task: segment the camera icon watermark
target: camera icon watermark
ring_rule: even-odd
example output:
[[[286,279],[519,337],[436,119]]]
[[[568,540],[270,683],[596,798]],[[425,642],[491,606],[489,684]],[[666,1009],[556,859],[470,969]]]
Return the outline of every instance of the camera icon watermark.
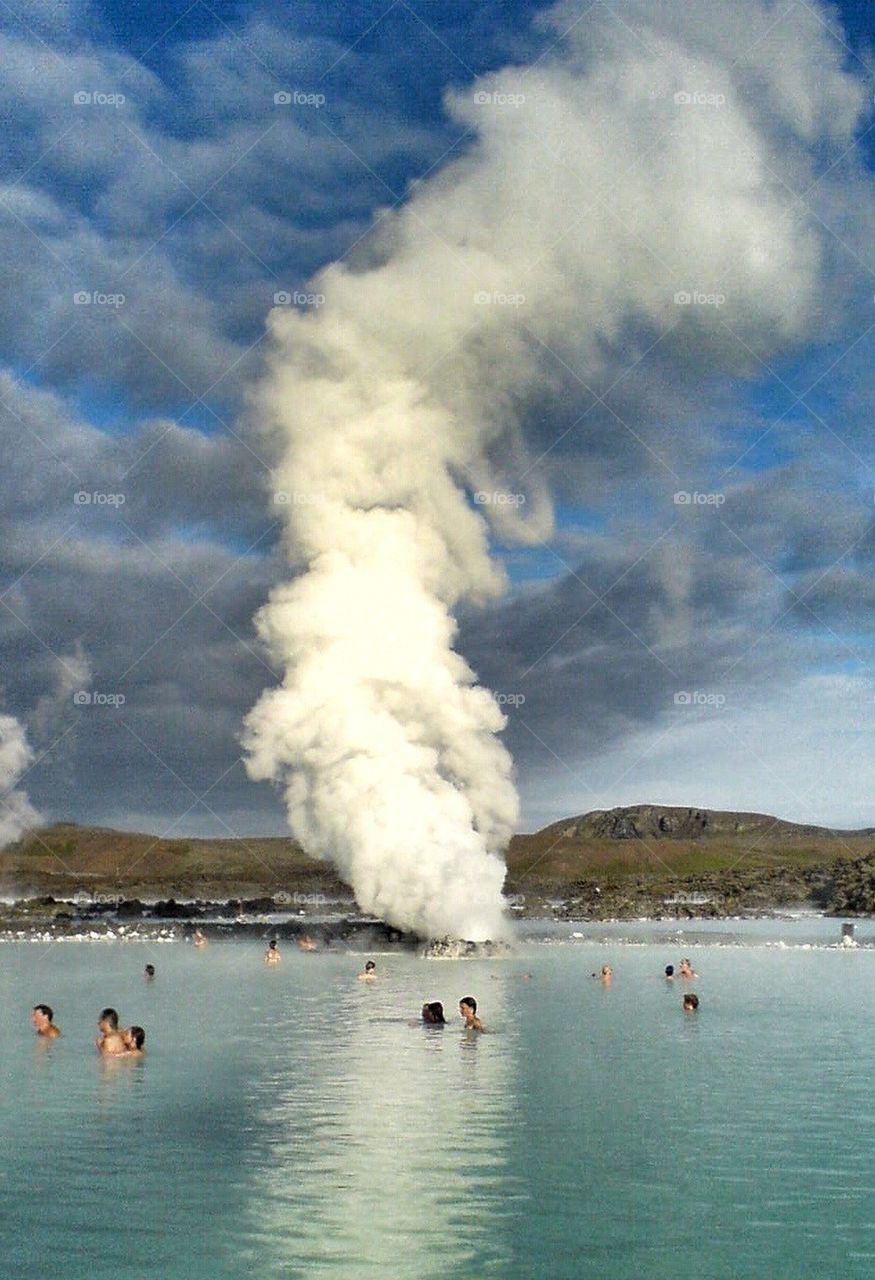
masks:
[[[476,105],[487,105],[516,108],[522,106],[526,100],[525,94],[517,93],[477,91],[472,95]]]
[[[124,694],[99,692],[95,691],[79,690],[74,693],[72,699],[74,706],[110,706],[117,709],[126,704],[126,698]]]
[[[727,100],[725,94],[699,91],[689,91],[683,90],[676,92],[673,96],[674,104],[681,105],[706,106],[716,108],[724,106]]]
[[[526,502],[526,495],[522,493],[515,493],[504,491],[477,491],[472,495],[476,505],[486,505],[512,507],[522,507]]]
[[[275,105],[305,106],[318,109],[326,104],[325,94],[304,92],[297,90],[282,90],[275,93],[273,99]]]
[[[325,295],[315,292],[277,290],[273,296],[274,306],[288,306],[317,308],[325,304]]]
[[[718,693],[707,693],[703,691],[694,690],[692,691],[678,691],[674,693],[673,698],[674,704],[678,706],[701,706],[721,709],[727,704],[725,695]]]
[[[126,301],[126,295],[122,293],[106,293],[99,291],[80,290],[73,294],[73,301],[75,306],[91,306],[117,308],[123,306]]]
[[[726,296],[718,292],[707,293],[699,291],[680,290],[674,293],[674,304],[685,306],[693,305],[698,306],[712,306],[718,309],[726,303]]]
[[[102,106],[119,107],[125,103],[127,97],[122,93],[109,93],[102,91],[93,91],[79,90],[74,93],[72,99],[74,106]]]
[[[122,493],[113,493],[98,491],[77,491],[73,496],[73,503],[77,506],[95,506],[120,507],[126,503],[126,495]]]
[[[674,505],[707,506],[718,508],[726,502],[726,494],[719,492],[677,491],[673,496]]]
[[[525,304],[525,295],[519,292],[507,293],[499,291],[478,291],[473,296],[474,305],[488,305],[518,307]]]

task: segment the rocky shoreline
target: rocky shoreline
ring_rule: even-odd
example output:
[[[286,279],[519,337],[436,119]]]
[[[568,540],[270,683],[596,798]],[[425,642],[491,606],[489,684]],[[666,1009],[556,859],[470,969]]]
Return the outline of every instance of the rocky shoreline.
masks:
[[[875,852],[859,858],[838,860],[811,867],[749,868],[680,877],[648,875],[611,880],[606,878],[526,885],[524,893],[509,875],[507,899],[510,916],[520,919],[552,919],[573,922],[642,919],[667,921],[767,916],[790,907],[812,909],[828,916],[865,916],[875,913]],[[290,941],[309,935],[320,948],[351,945],[406,949],[420,945],[419,941],[381,922],[362,917],[351,897],[334,898],[312,893],[295,898],[286,891],[249,898],[145,901],[118,895],[80,891],[69,898],[45,894],[0,905],[0,938],[24,938],[34,935],[56,939],[86,935],[96,938],[186,938],[198,927],[214,938],[264,939],[267,935]]]

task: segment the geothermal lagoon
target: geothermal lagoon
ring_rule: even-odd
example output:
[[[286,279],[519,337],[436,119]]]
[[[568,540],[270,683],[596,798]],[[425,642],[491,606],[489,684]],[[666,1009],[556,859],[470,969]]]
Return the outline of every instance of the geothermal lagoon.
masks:
[[[6,942],[0,949],[3,1168],[4,1280],[100,1280],[126,1273],[141,1280],[290,1280],[294,1277],[382,1278],[585,1277],[594,1280],[724,1280],[871,1275],[875,1258],[871,1097],[875,999],[875,924],[858,924],[859,948],[841,949],[838,921],[805,918],[742,923],[577,925],[529,924],[510,958],[456,961],[373,953],[381,980],[370,986],[355,981],[367,955],[346,950],[307,956],[284,945],[281,965],[265,968],[262,942],[212,943],[200,953],[187,943]],[[107,1003],[147,1029],[146,1058],[105,1062],[94,1051],[97,1014]],[[683,1015],[681,981],[665,982],[662,969],[688,953],[693,960],[700,1011]],[[27,1017],[38,1000],[52,1003],[63,1037],[48,1045],[36,1042]],[[466,994],[476,995],[487,1031],[465,1035],[455,1005]],[[443,1000],[449,1025],[426,1029],[416,1019],[425,1000]],[[604,963],[615,970],[609,989],[591,977]],[[142,976],[148,962],[158,969],[153,983]]]

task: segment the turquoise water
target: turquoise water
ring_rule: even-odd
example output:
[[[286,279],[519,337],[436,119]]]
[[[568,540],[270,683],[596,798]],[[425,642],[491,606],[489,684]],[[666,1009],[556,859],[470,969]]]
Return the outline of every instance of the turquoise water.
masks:
[[[128,1274],[141,1280],[321,1277],[591,1277],[595,1280],[724,1280],[872,1275],[875,1252],[872,1090],[875,1053],[875,950],[783,949],[762,945],[762,928],[741,929],[751,946],[726,946],[726,926],[692,952],[702,1006],[694,1017],[680,1011],[682,987],[660,978],[664,963],[680,959],[676,946],[646,944],[644,927],[630,931],[639,945],[579,941],[525,946],[509,961],[427,961],[403,955],[376,957],[385,977],[372,988],[355,982],[363,956],[286,953],[278,970],[264,968],[259,947],[230,942],[199,952],[180,944],[10,944],[0,947],[0,1074],[2,1276],[75,1280]],[[97,1013],[107,1003],[148,1030],[146,1060],[104,1063],[93,1049]],[[451,1017],[459,996],[476,994],[489,1034],[468,1040],[454,1022],[443,1031],[410,1024],[424,1000],[442,999]],[[30,1006],[43,999],[54,1005],[63,1038],[48,1046],[36,1043],[28,1022]],[[615,968],[615,982],[607,991],[589,975],[605,961]],[[153,985],[141,977],[147,960],[158,966]]]

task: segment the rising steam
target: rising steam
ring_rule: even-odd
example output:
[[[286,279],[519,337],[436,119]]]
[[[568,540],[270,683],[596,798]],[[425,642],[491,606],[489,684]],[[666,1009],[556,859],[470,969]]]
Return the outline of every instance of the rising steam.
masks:
[[[525,425],[539,403],[599,382],[629,332],[670,336],[693,367],[744,372],[751,343],[761,352],[804,336],[818,297],[821,245],[791,191],[808,167],[807,148],[827,118],[830,141],[849,139],[863,100],[823,27],[812,20],[791,77],[760,54],[773,18],[764,2],[715,7],[690,39],[683,35],[689,4],[629,2],[618,7],[643,35],[594,8],[590,21],[573,24],[584,8],[565,4],[553,16],[570,34],[534,69],[509,68],[447,98],[447,111],[473,135],[465,154],[415,189],[403,207],[379,219],[365,257],[327,267],[312,285],[325,304],[309,311],[277,308],[271,315],[269,370],[256,398],[257,417],[281,442],[274,483],[295,578],[275,590],[257,618],[258,630],[284,674],[281,686],[265,692],[246,720],[250,775],[283,782],[291,829],[311,854],[334,861],[364,909],[422,935],[495,936],[501,925],[502,852],[518,818],[510,757],[497,738],[504,716],[454,648],[456,604],[489,599],[504,588],[503,572],[490,560],[487,519],[504,541],[549,538],[551,506],[537,469],[528,472],[523,501],[502,503],[526,471]],[[723,306],[683,305],[683,292],[724,298]]]
[[[0,848],[17,839],[25,829],[37,824],[40,819],[24,791],[18,787],[18,783],[33,759],[33,754],[27,740],[24,728],[14,716],[2,714],[0,718]]]

